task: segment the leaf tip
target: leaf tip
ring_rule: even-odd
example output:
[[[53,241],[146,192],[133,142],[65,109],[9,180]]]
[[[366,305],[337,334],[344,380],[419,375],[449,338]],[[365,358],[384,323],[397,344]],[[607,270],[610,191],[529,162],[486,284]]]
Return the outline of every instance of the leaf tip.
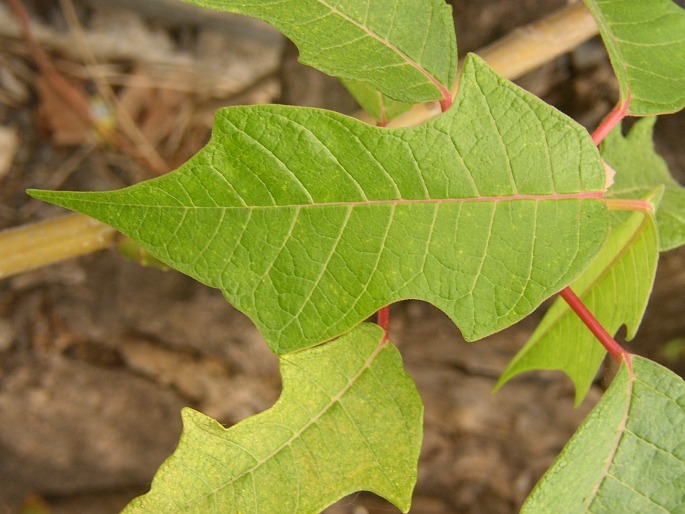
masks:
[[[45,194],[50,192],[48,191],[37,189],[26,189],[26,194],[31,197],[37,199],[42,199],[48,195]]]

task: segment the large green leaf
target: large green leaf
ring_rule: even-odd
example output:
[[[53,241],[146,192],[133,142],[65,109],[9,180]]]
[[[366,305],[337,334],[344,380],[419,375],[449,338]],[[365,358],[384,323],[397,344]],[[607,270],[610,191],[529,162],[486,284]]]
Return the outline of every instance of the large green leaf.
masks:
[[[318,512],[343,496],[359,490],[369,490],[386,498],[405,512],[409,510],[422,440],[422,404],[413,382],[404,370],[399,353],[393,345],[382,343],[384,332],[377,325],[363,324],[337,341],[280,358],[283,383],[283,394],[271,409],[227,429],[209,417],[189,409],[183,411],[184,428],[177,450],[158,470],[149,493],[133,501],[124,513],[194,512],[199,513],[299,513]]]
[[[630,101],[628,114],[644,116],[679,111],[685,107],[685,11],[670,0],[584,0],[597,22],[619,83],[622,103]]]
[[[345,332],[383,306],[405,298],[425,299],[445,311],[471,341],[510,325],[530,313],[542,301],[574,280],[596,255],[606,238],[609,222],[603,195],[606,177],[596,148],[583,128],[539,99],[497,76],[481,59],[470,55],[465,64],[459,94],[451,110],[423,125],[400,129],[382,129],[327,111],[279,106],[242,107],[223,110],[218,114],[212,142],[178,171],[119,191],[102,193],[30,192],[36,197],[88,214],[128,234],[161,260],[211,286],[221,288],[229,301],[252,318],[275,353],[285,353],[316,344]]]
[[[442,0],[387,0],[380,2],[359,0],[185,0],[191,3],[211,8],[239,13],[259,18],[275,26],[298,46],[301,61],[334,76],[367,82],[386,95],[400,101],[415,103],[443,98],[452,86],[456,74],[457,50],[451,7]]]
[[[685,384],[679,376],[655,363],[637,356],[632,356],[632,371],[623,363],[614,381],[599,403],[586,419],[555,462],[535,488],[522,508],[522,513],[543,513],[556,512],[568,514],[589,512],[610,514],[681,513],[685,511],[685,440],[682,435],[685,424]]]
[[[633,338],[641,321],[649,299],[656,271],[659,252],[658,234],[652,215],[635,212],[625,221],[613,229],[604,247],[597,258],[571,287],[607,331],[613,336],[623,324],[627,325],[627,339]],[[558,369],[563,371],[573,380],[576,390],[576,405],[580,404],[587,393],[606,353],[604,348],[563,299],[558,298],[548,311],[527,343],[511,362],[498,381],[496,389],[513,377],[525,371],[537,369]]]
[[[685,244],[685,189],[671,177],[666,162],[654,151],[653,140],[653,128],[656,121],[656,117],[649,117],[637,121],[631,128],[626,137],[622,136],[620,125],[610,132],[602,142],[601,151],[604,160],[617,171],[614,183],[606,194],[606,198],[641,198],[657,186],[663,185],[665,190],[657,211],[656,218],[659,233],[660,247],[663,252]]]

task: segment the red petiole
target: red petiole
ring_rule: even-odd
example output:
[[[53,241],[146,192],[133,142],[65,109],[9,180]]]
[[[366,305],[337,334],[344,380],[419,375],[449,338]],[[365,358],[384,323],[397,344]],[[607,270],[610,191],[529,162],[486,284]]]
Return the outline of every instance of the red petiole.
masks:
[[[566,287],[560,293],[561,296],[606,349],[611,356],[620,364],[624,359],[629,367],[630,365],[630,354],[618,344],[587,308],[577,295],[572,291],[570,287]]]
[[[383,329],[385,333],[384,335],[383,342],[389,341],[389,325],[390,307],[389,305],[380,309],[377,314],[377,322],[379,326]]]
[[[599,145],[611,130],[627,115],[630,103],[630,96],[626,101],[618,104],[600,124],[592,134],[592,139],[595,145]]]

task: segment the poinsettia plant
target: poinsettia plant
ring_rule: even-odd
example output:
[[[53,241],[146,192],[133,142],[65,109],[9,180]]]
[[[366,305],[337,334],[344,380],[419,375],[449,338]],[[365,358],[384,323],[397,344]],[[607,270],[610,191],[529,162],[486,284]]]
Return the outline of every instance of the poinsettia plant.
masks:
[[[312,0],[250,1],[192,0],[199,5],[245,14],[270,22],[298,45],[302,61],[340,79],[377,122],[377,127],[331,111],[283,106],[232,107],[217,112],[212,141],[182,167],[164,176],[114,192],[29,192],[36,197],[83,213],[116,227],[166,264],[222,291],[229,302],[250,317],[280,361],[284,392],[272,409],[227,428],[197,411],[183,410],[184,430],[176,452],[160,467],[149,493],[133,501],[125,512],[317,512],[349,493],[369,489],[406,511],[410,508],[422,438],[422,403],[388,331],[388,304],[410,297],[427,301],[445,311],[469,341],[480,339],[519,321],[556,293],[562,293],[529,341],[508,367],[497,386],[527,369],[563,369],[575,383],[577,403],[584,397],[607,351],[621,365],[614,382],[523,506],[525,512],[639,512],[679,510],[685,499],[685,456],[681,424],[685,421],[685,383],[662,366],[624,351],[612,338],[622,325],[634,336],[650,295],[659,253],[685,244],[685,192],[671,177],[650,143],[654,116],[685,108],[685,12],[669,0],[638,2],[585,0],[602,34],[620,86],[619,103],[592,135],[571,119],[499,75],[476,55],[467,55],[457,76],[457,45],[450,8],[441,0],[398,0],[390,7],[384,2]],[[443,114],[412,127],[392,128],[391,120],[416,103],[438,101]],[[646,116],[623,137],[619,121],[627,115]],[[378,324],[363,321],[378,311]]]

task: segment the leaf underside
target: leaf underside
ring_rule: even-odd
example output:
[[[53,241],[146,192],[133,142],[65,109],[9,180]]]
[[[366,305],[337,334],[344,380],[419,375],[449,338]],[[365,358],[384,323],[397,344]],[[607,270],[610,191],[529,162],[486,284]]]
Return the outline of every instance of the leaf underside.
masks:
[[[280,358],[284,393],[271,409],[227,429],[201,413],[188,409],[183,410],[184,429],[178,448],[157,472],[149,493],[133,501],[124,512],[128,514],[169,512],[202,513],[298,513],[318,512],[347,494],[361,490],[373,491],[392,502],[405,513],[409,510],[422,438],[423,407],[413,382],[404,370],[399,353],[392,344],[381,344],[384,333],[377,325],[362,324],[345,336],[331,343]]]
[[[661,251],[671,250],[685,244],[685,189],[673,179],[663,158],[655,152],[653,142],[653,130],[656,117],[647,117],[636,122],[625,137],[622,134],[620,125],[610,132],[601,144],[601,153],[605,161],[617,171],[614,183],[606,194],[606,198],[642,198],[657,186],[664,186],[665,189],[657,210],[656,217]]]
[[[404,103],[393,100],[377,91],[374,87],[367,83],[348,79],[342,79],[343,84],[363,109],[373,117],[378,123],[385,123],[410,110],[413,104]]]
[[[381,2],[360,0],[184,0],[201,6],[243,14],[261,19],[274,26],[298,46],[301,62],[333,76],[367,82],[384,94],[396,100],[411,103],[418,103],[442,98],[452,86],[456,75],[457,49],[451,7],[442,0],[388,0]]]
[[[683,427],[685,423],[685,384],[679,376],[655,363],[637,356],[632,356],[633,373],[623,364],[609,389],[532,492],[522,509],[522,513],[562,512],[567,513],[668,513],[682,512],[685,504],[685,444],[683,440]]]
[[[118,191],[101,193],[30,192],[33,196],[90,215],[126,233],[161,260],[211,286],[221,288],[228,300],[253,320],[274,352],[281,354],[308,347],[345,332],[383,306],[408,297],[429,301],[447,313],[471,341],[513,324],[536,308],[542,301],[574,280],[596,255],[606,238],[609,222],[602,195],[606,177],[596,149],[585,130],[545,103],[501,78],[476,57],[470,56],[465,63],[459,94],[451,110],[423,125],[401,129],[380,129],[328,111],[277,106],[231,108],[218,112],[212,142],[181,168],[165,176]]]
[[[613,228],[605,245],[595,260],[571,287],[612,337],[623,324],[627,326],[627,339],[633,338],[642,319],[650,296],[655,276],[659,252],[658,236],[653,216],[635,211],[624,222]],[[521,372],[538,369],[559,369],[566,373],[574,383],[576,391],[575,402],[578,406],[587,393],[606,353],[605,349],[563,299],[558,298],[546,314],[529,340],[508,366],[498,381],[496,389]]]
[[[619,82],[622,103],[630,100],[628,115],[643,116],[676,112],[685,107],[685,10],[670,0],[585,0],[598,25]]]

